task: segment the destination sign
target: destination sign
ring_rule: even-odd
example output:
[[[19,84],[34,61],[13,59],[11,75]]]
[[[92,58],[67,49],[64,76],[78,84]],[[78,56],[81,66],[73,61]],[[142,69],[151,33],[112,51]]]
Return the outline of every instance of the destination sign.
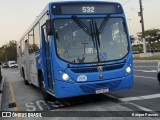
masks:
[[[83,2],[78,3],[77,2],[73,3],[69,3],[53,4],[52,7],[52,13],[55,15],[59,15],[76,14],[119,14],[123,13],[123,11],[120,5],[121,4],[116,3],[112,3],[100,2],[87,2],[87,3],[85,2],[81,3]]]

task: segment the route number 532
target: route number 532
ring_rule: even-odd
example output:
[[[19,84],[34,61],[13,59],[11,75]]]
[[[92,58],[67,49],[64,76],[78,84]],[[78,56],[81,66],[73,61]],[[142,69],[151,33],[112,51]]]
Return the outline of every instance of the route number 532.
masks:
[[[94,13],[95,12],[95,8],[93,7],[82,7],[83,14],[84,13]]]

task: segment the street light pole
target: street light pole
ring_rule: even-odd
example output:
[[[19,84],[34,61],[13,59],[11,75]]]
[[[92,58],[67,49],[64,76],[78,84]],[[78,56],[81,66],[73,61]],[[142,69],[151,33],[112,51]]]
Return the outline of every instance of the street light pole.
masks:
[[[143,11],[142,0],[139,0],[140,6],[140,11],[139,15],[141,18],[141,22],[140,20],[142,27],[142,33],[143,47],[144,53],[146,53],[146,43],[145,36],[144,32],[145,32],[144,28],[144,24]]]

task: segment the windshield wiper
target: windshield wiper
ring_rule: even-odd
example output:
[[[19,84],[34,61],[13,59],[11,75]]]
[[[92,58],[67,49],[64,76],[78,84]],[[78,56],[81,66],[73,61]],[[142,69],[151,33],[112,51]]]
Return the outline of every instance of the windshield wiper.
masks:
[[[92,37],[92,41],[95,49],[95,42],[93,36],[95,36],[93,35],[94,33],[93,34],[92,28],[90,24],[90,28],[86,24],[77,17],[76,16],[72,16],[72,18],[80,28],[82,28],[82,30],[84,30],[87,34]],[[91,29],[90,29],[91,28]]]
[[[99,52],[98,45],[100,47],[99,33],[98,31],[97,24],[97,23],[93,21],[93,18],[90,23],[91,30],[92,36],[93,41],[95,41],[97,52],[97,57],[99,62],[100,60],[99,56]]]
[[[103,33],[102,32],[107,24],[110,18],[110,15],[107,15],[104,19],[99,28],[99,30],[98,28],[99,33]]]
[[[99,36],[100,34],[98,33],[100,33],[97,26],[97,23],[92,20],[90,24],[91,30],[92,39],[96,41],[96,46],[98,41],[98,45],[100,48],[100,41]]]
[[[97,51],[97,55],[98,61],[100,61],[99,52],[98,46],[100,49],[100,37],[99,39],[100,33],[102,33],[110,18],[110,15],[107,15],[104,19],[99,28],[97,27],[97,23],[92,20],[91,20],[90,24],[90,28],[82,21],[78,18],[76,16],[72,16],[72,19],[76,22],[79,27],[83,29],[86,33],[92,37],[93,45],[94,43],[94,49],[96,46]],[[78,60],[80,61],[79,57]]]
[[[95,21],[95,36],[98,43],[100,49],[100,41],[99,37],[100,33],[97,26],[97,23]]]
[[[93,26],[94,30],[93,29],[95,37],[97,42],[98,42],[99,48],[100,46],[100,39],[99,38],[100,32],[101,34],[107,24],[109,19],[110,19],[110,15],[107,15],[104,19],[99,28],[98,30],[97,23],[98,22],[94,22]],[[92,30],[91,29],[91,31],[92,31]]]
[[[72,19],[76,22],[78,26],[84,30],[88,35],[91,35],[91,32],[87,25],[77,17],[76,16],[72,16]]]
[[[90,22],[91,35],[94,46],[95,49],[95,41],[94,38],[95,40],[94,35],[95,34],[94,31],[93,21]]]

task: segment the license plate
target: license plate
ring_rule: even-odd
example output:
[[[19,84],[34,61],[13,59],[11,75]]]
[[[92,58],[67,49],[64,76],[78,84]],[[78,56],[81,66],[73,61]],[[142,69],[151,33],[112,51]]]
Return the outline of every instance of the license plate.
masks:
[[[109,90],[108,88],[106,89],[102,89],[96,90],[96,94],[106,93],[110,91]]]

